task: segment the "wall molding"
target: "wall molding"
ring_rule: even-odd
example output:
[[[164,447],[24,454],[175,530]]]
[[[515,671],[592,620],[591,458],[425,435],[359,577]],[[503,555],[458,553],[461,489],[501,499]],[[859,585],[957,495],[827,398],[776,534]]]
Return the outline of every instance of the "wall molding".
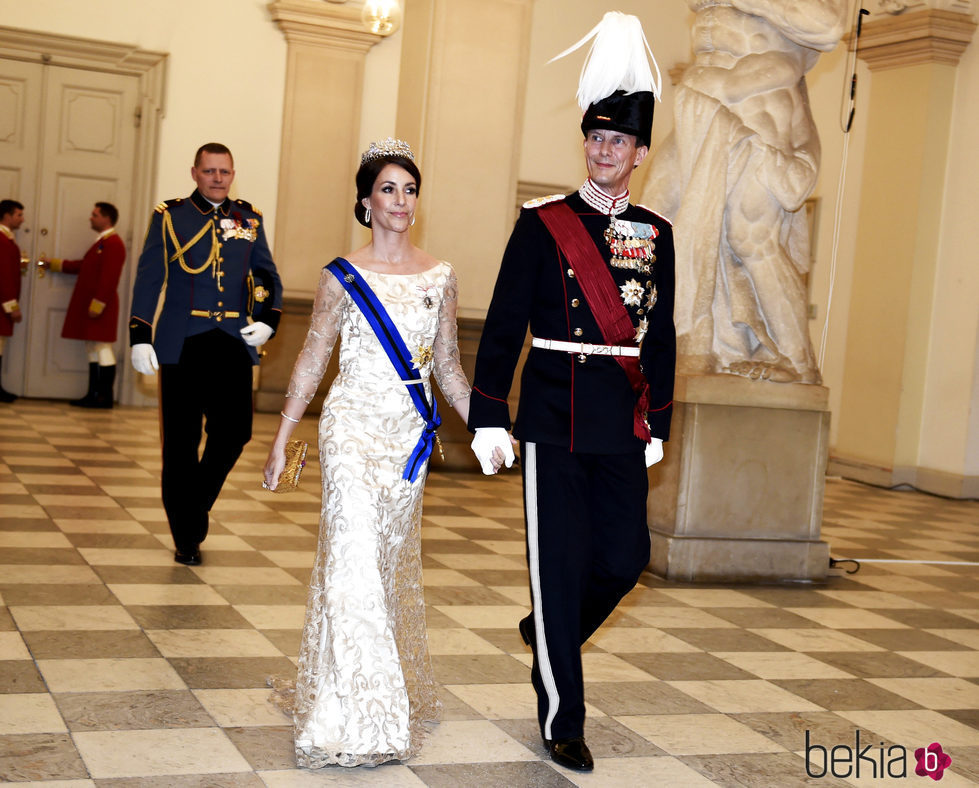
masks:
[[[897,466],[893,468],[887,468],[851,458],[830,455],[826,476],[835,476],[876,486],[891,488],[906,485],[927,493],[955,499],[979,499],[979,476],[968,476],[917,466]]]
[[[866,62],[871,71],[934,63],[957,65],[963,53],[971,41],[977,26],[968,14],[938,9],[926,9],[893,16],[879,17],[863,25],[857,56]],[[851,32],[844,37],[849,49],[853,50],[855,40]]]

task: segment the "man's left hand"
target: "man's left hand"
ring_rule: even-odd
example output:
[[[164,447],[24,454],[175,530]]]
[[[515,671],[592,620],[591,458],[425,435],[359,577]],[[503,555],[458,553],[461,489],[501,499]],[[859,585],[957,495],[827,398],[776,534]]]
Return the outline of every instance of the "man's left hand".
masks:
[[[661,461],[663,457],[663,440],[653,437],[645,448],[645,464],[647,468]]]
[[[268,325],[259,321],[257,321],[239,330],[246,344],[255,347],[265,344],[272,335],[273,329]]]

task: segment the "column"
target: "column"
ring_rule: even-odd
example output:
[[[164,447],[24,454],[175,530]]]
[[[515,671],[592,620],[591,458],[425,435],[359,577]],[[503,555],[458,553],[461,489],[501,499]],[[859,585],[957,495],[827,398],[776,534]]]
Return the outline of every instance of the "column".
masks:
[[[922,441],[927,422],[929,376],[933,376],[935,319],[944,307],[936,301],[941,264],[943,211],[949,198],[948,184],[957,65],[977,26],[969,15],[958,10],[926,7],[892,16],[875,15],[864,25],[858,54],[871,69],[868,140],[862,166],[861,198],[839,420],[839,434],[829,472],[887,485],[905,482],[927,487],[921,475],[930,476],[932,491],[955,495],[954,480],[942,480],[922,467]],[[972,5],[958,0],[931,3],[953,8]]]

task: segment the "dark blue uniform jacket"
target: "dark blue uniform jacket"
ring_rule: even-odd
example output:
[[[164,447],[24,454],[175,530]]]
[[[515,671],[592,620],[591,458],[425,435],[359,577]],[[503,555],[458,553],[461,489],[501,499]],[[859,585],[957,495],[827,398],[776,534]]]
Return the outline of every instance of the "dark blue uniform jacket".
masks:
[[[178,363],[185,338],[217,328],[241,340],[240,329],[247,325],[249,316],[276,329],[281,315],[282,286],[267,243],[262,215],[244,200],[227,200],[216,208],[196,191],[189,198],[170,200],[158,205],[153,215],[138,264],[134,286],[130,332],[131,344],[152,341],[160,364]],[[153,337],[152,326],[160,294],[165,287],[164,302]],[[248,346],[253,363],[258,363],[257,350]],[[207,312],[207,316],[191,315],[195,312]]]
[[[572,271],[534,207],[522,209],[503,258],[478,350],[469,418],[469,429],[492,426],[511,427],[507,399],[528,326],[533,337],[599,344],[606,344]],[[580,361],[578,355],[531,347],[522,375],[519,404],[513,432],[518,439],[567,447],[573,451],[603,454],[642,451],[644,443],[634,435],[633,416],[636,399],[624,371],[613,358],[591,355]],[[593,210],[576,192],[566,198],[566,203],[578,215],[601,253],[620,291],[632,294],[625,306],[637,327],[644,318],[648,327],[641,344],[640,364],[650,387],[648,421],[652,436],[665,440],[669,437],[676,351],[673,315],[674,293],[674,257],[672,227],[667,220],[641,207],[630,206],[615,218],[653,225],[658,233],[655,242],[656,259],[651,274],[610,266],[611,254],[604,236],[610,218]],[[655,304],[649,308],[654,286],[656,295]]]

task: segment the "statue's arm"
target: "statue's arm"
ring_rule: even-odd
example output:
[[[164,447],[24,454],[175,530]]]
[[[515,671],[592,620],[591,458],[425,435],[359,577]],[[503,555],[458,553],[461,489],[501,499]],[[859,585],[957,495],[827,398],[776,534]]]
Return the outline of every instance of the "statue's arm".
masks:
[[[731,6],[745,13],[764,18],[777,28],[787,38],[802,46],[825,51],[831,51],[840,40],[846,27],[847,0],[729,0]]]

